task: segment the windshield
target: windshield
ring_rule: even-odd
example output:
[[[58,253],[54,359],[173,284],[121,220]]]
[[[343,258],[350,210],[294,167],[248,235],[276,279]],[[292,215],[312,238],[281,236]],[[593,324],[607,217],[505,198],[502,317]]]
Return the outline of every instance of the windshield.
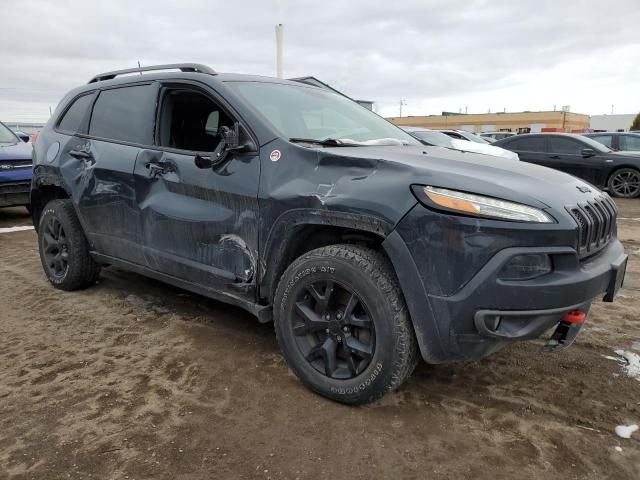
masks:
[[[491,142],[486,140],[485,139],[475,135],[468,132],[459,132],[463,137],[470,141],[477,143],[487,144]]]
[[[274,83],[256,82],[228,82],[229,85],[285,138],[299,140],[304,139],[318,142],[336,140],[346,144],[373,145],[419,145],[417,141],[408,134],[377,115],[345,97],[319,88]]]
[[[19,140],[18,139],[9,128],[4,125],[5,124],[0,123],[0,143],[15,143]]]
[[[439,146],[449,148],[453,148],[452,139],[448,136],[440,132],[423,130],[419,130],[417,131],[410,131],[411,135],[431,145]]]
[[[601,143],[591,138],[585,136],[579,135],[580,139],[589,145],[589,147],[599,152],[606,153],[613,151]]]

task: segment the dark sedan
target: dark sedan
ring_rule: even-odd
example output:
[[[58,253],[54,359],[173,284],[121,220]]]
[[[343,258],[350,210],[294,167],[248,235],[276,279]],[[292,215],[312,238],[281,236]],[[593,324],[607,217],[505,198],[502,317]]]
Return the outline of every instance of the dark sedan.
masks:
[[[543,133],[541,134],[526,134],[497,141],[492,145],[501,147],[518,153],[520,160],[545,166],[569,173],[585,180],[600,188],[607,188],[612,195],[619,197],[632,198],[640,195],[640,152],[615,152],[595,140],[581,135],[557,133]]]
[[[640,152],[640,133],[624,132],[596,132],[594,133],[588,133],[583,135],[595,140],[609,148],[615,151],[629,151]]]

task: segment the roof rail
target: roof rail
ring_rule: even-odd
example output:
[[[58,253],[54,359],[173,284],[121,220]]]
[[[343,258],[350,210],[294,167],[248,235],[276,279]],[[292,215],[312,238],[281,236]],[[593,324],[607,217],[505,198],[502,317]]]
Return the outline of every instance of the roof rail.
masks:
[[[143,72],[165,70],[179,70],[183,72],[196,72],[214,75],[218,74],[212,69],[205,65],[194,63],[181,63],[179,64],[169,64],[149,66],[126,69],[103,73],[94,76],[88,83],[93,83],[101,81],[113,79],[117,76],[126,74],[137,73],[143,74]]]

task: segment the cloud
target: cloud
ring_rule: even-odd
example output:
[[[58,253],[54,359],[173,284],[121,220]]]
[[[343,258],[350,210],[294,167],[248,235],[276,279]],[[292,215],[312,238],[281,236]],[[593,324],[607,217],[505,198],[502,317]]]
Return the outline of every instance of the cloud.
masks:
[[[640,110],[640,100],[635,83],[640,76],[640,38],[637,34],[640,16],[637,0],[602,1],[433,1],[373,2],[366,0],[316,2],[307,0],[249,1],[236,2],[140,0],[136,2],[113,0],[108,2],[68,0],[5,0],[0,21],[0,118],[7,120],[46,120],[49,111],[66,91],[86,81],[96,73],[143,64],[198,61],[223,71],[271,75],[275,73],[274,24],[285,23],[285,75],[290,76],[314,75],[353,96],[374,100],[381,114],[395,115],[400,98],[408,99],[404,112],[415,115],[469,107],[469,111],[536,109],[550,109],[555,104],[570,104],[575,112],[604,113],[614,104],[621,114]]]

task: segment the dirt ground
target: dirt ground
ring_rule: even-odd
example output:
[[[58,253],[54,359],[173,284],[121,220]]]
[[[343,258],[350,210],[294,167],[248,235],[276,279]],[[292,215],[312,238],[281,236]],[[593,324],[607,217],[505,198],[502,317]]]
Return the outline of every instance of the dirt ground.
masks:
[[[41,271],[34,230],[0,234],[0,478],[67,479],[357,478],[530,479],[640,479],[640,431],[626,441],[614,435],[616,425],[640,423],[640,382],[627,376],[618,362],[605,358],[619,348],[640,352],[640,199],[620,202],[619,234],[630,257],[627,282],[616,304],[596,303],[575,347],[558,354],[542,354],[539,342],[518,344],[480,362],[445,366],[420,365],[409,381],[397,392],[370,406],[353,408],[328,401],[306,390],[287,369],[277,347],[272,325],[261,325],[246,312],[114,268],[104,270],[99,284],[82,292],[64,293],[50,287]],[[0,211],[0,227],[30,224],[24,209],[4,209]]]

